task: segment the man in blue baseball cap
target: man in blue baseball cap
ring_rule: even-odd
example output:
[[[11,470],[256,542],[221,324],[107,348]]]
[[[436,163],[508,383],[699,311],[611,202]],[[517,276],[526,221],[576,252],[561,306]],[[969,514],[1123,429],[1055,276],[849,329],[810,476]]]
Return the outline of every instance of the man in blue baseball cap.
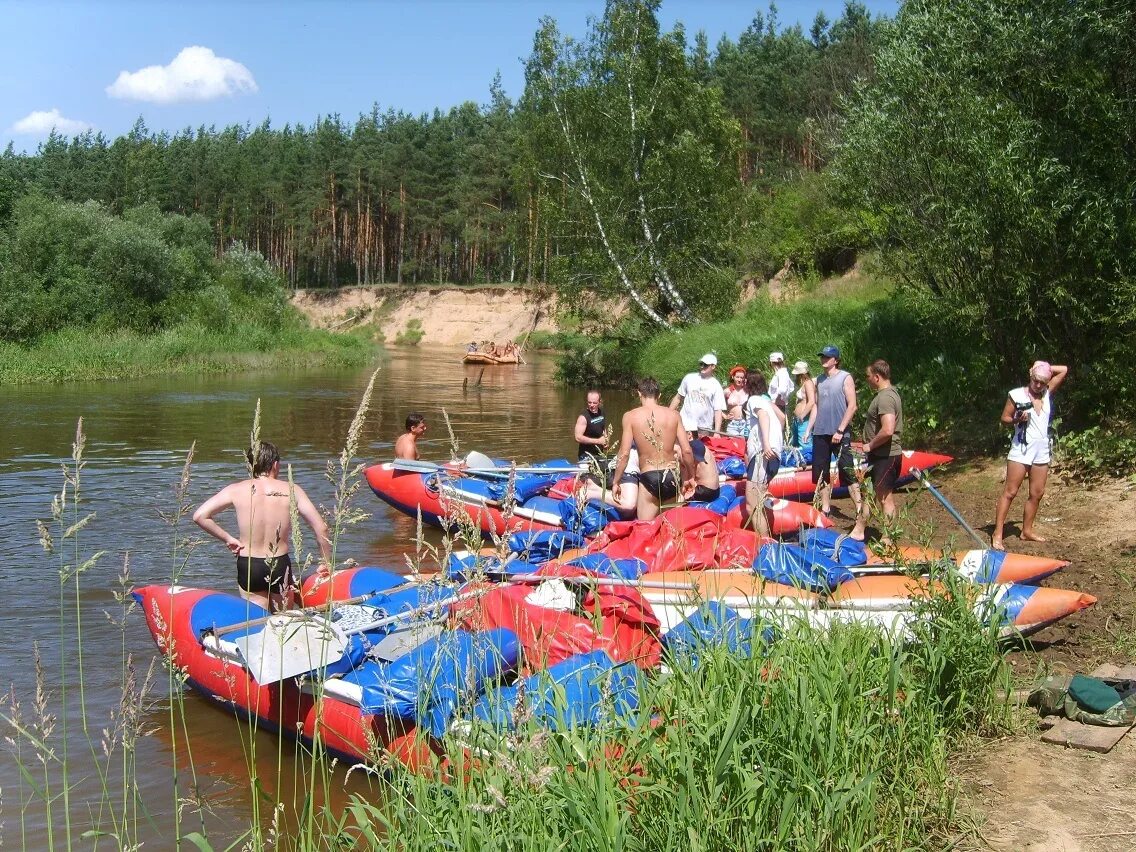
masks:
[[[817,406],[812,438],[812,480],[814,485],[821,484],[822,511],[827,515],[831,513],[831,461],[834,453],[842,484],[846,484],[855,504],[857,519],[860,513],[861,497],[851,450],[850,424],[857,409],[857,402],[854,381],[849,373],[841,369],[840,351],[835,345],[827,345],[817,353],[824,373],[817,380]],[[851,537],[863,540],[863,532],[857,537],[855,529]]]

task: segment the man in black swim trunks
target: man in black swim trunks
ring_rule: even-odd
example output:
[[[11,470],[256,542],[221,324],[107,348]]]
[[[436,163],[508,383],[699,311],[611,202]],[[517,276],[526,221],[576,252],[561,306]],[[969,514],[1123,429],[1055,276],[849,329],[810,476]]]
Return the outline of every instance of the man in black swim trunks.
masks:
[[[712,502],[720,496],[721,490],[720,476],[713,451],[712,453],[701,438],[690,441],[691,450],[695,464],[694,482],[695,486],[693,490],[686,498],[688,502]]]
[[[280,455],[272,443],[261,442],[254,452],[248,451],[253,477],[249,479],[229,485],[207,500],[194,512],[193,519],[201,528],[222,542],[236,555],[238,582],[242,597],[267,609],[279,609],[295,589],[289,550],[291,527],[291,499],[294,495],[297,510],[315,534],[321,557],[318,570],[325,576],[330,573],[332,554],[327,525],[301,487],[280,480]],[[212,518],[230,507],[236,511],[240,538],[232,536]]]
[[[688,437],[677,412],[657,403],[660,390],[657,380],[648,376],[638,382],[640,406],[626,413],[622,422],[623,429],[614,479],[614,494],[618,502],[622,486],[621,479],[626,469],[632,445],[638,448],[640,470],[637,509],[637,519],[652,520],[665,504],[676,499],[680,484],[676,468],[692,491],[694,462]],[[676,443],[679,449],[679,461],[676,465],[675,452]]]

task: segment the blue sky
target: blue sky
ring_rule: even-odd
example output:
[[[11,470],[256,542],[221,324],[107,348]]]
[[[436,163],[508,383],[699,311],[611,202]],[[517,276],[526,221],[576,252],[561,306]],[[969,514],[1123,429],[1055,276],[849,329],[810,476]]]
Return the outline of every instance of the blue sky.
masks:
[[[522,58],[529,53],[539,18],[551,14],[564,32],[582,36],[588,16],[602,15],[603,0],[458,0],[318,2],[123,2],[0,2],[0,147],[14,141],[17,150],[33,150],[53,125],[71,134],[87,126],[113,137],[127,132],[140,115],[152,130],[177,131],[187,126],[259,123],[268,116],[275,127],[297,122],[309,124],[319,116],[337,112],[350,122],[374,104],[418,114],[472,100],[485,104],[493,75],[500,71],[506,93],[515,100],[523,90]],[[732,0],[663,0],[660,16],[666,28],[682,20],[690,36],[704,28],[713,46],[724,33],[734,40],[769,3]],[[807,29],[819,9],[833,20],[843,9],[843,0],[781,0],[777,10],[783,25],[799,21]],[[899,3],[894,0],[868,0],[871,12],[893,15]]]

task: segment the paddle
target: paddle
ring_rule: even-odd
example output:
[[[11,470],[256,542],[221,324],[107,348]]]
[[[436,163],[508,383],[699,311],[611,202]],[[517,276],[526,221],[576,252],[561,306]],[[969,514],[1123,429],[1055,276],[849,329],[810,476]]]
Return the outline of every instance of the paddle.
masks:
[[[247,669],[256,681],[262,685],[276,682],[325,667],[341,659],[348,648],[349,636],[378,629],[425,615],[445,616],[444,610],[456,603],[485,594],[494,587],[486,587],[367,622],[345,631],[333,622],[314,614],[303,615],[301,611],[288,611],[269,616],[264,630],[235,640]],[[349,601],[335,602],[341,605]]]
[[[219,628],[214,628],[211,632],[216,638],[239,630],[266,624],[275,615],[286,615],[293,618],[312,616],[328,611],[329,603],[299,609],[287,610]],[[401,591],[421,585],[419,582],[410,582],[390,588],[368,592],[348,599],[330,602],[332,606],[341,606],[359,604],[379,594],[386,594]]]
[[[486,478],[507,480],[509,474],[498,469],[473,471],[450,464],[446,465],[420,460],[397,459],[391,462],[391,467],[395,470],[420,473],[443,473],[453,476],[458,476],[464,473],[468,473]]]
[[[945,497],[930,482],[923,471],[916,467],[912,467],[912,473],[920,483],[922,483],[943,506],[948,512],[973,539],[980,549],[985,549],[987,544],[969,525]]]
[[[509,468],[499,467],[460,467],[450,464],[445,465],[421,460],[412,460],[396,459],[390,463],[393,469],[410,472],[427,473],[440,472],[455,476],[462,475],[506,480],[509,475]],[[544,474],[553,475],[578,474],[586,472],[585,468],[579,466],[565,467],[550,467],[520,466],[515,468],[516,474]]]
[[[634,580],[576,575],[569,576],[528,574],[508,576],[504,584],[515,583],[532,584],[555,580],[592,586],[603,587],[615,586],[637,588],[694,592],[699,592],[698,586],[676,583],[669,583],[660,581]]]

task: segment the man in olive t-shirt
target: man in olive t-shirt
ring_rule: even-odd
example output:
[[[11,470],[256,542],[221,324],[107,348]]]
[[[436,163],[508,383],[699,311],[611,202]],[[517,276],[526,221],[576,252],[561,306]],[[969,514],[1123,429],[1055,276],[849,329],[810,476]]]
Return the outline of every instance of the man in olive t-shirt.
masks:
[[[896,513],[893,493],[901,466],[901,449],[900,438],[903,427],[902,402],[898,393],[891,383],[889,363],[881,359],[873,362],[866,370],[866,378],[875,395],[866,413],[863,434],[864,448],[876,498],[880,503],[888,520],[893,521]],[[849,537],[863,541],[869,512],[868,501],[862,502],[855,526]]]

